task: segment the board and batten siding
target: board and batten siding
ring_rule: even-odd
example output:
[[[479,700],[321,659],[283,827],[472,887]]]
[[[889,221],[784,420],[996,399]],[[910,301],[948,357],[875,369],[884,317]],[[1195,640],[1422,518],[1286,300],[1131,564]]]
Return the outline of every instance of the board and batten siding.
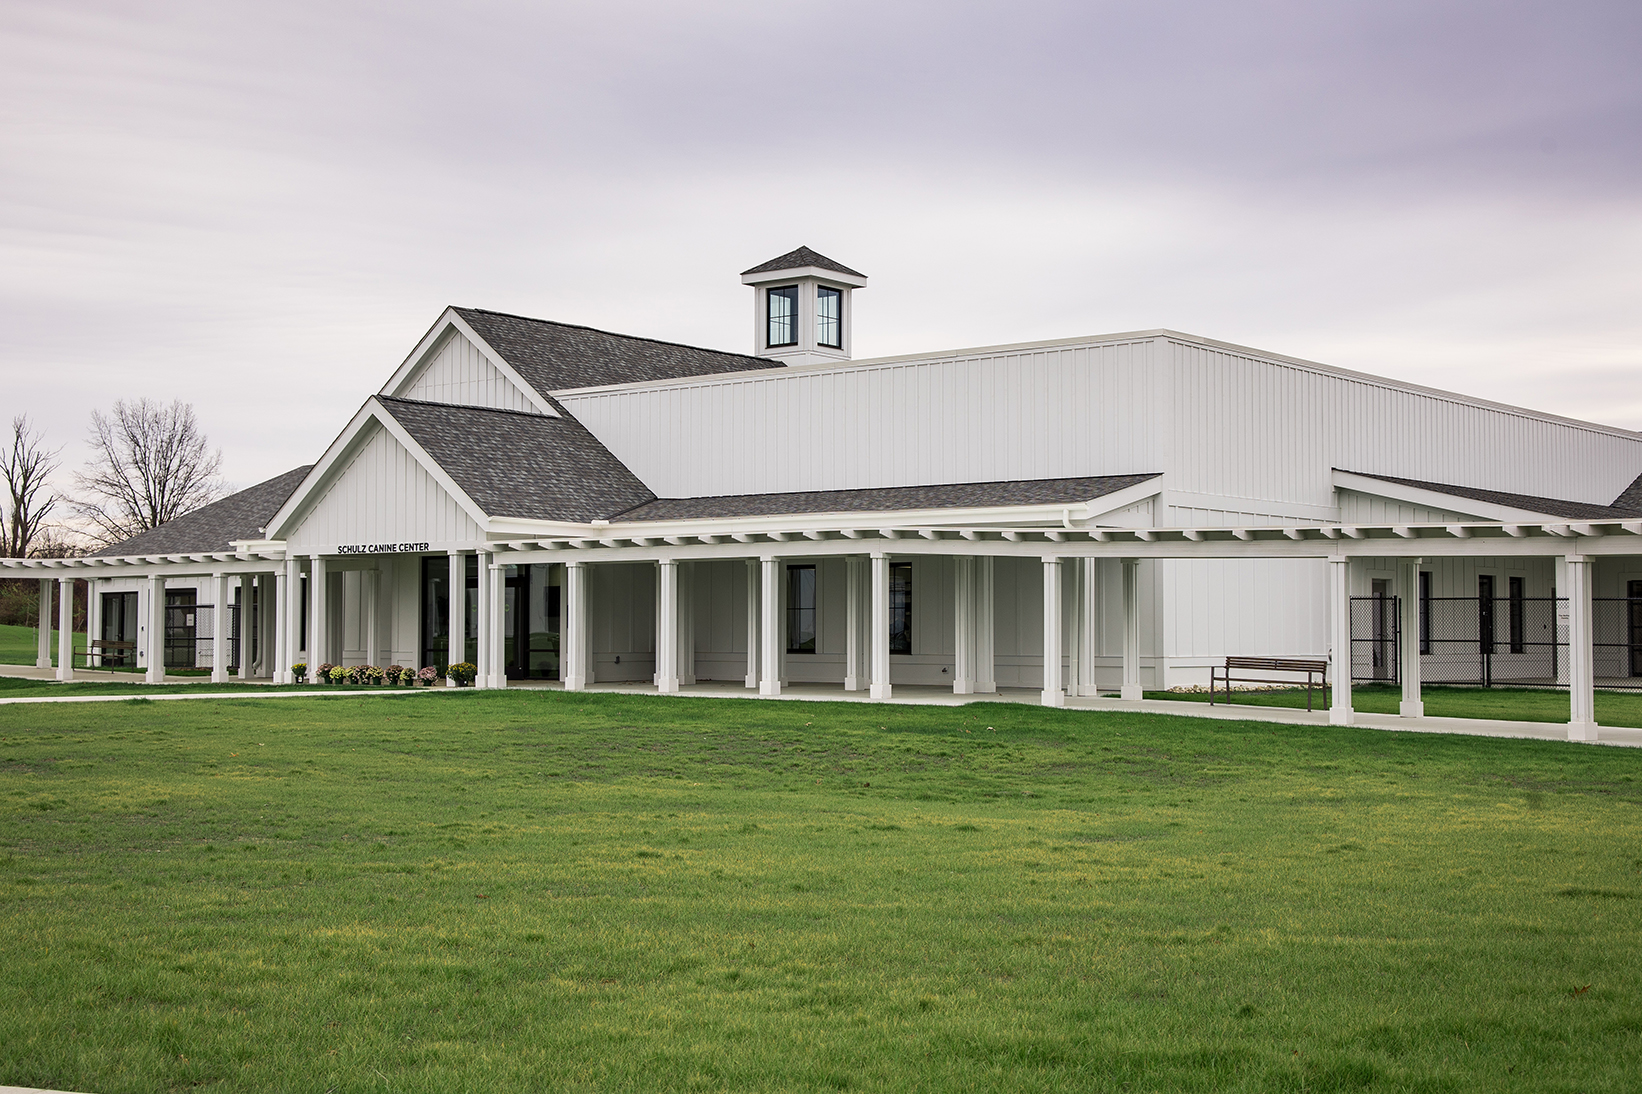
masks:
[[[1338,371],[1165,336],[967,353],[930,358],[736,374],[685,382],[561,395],[564,405],[661,496],[692,496],[1155,472],[1168,473],[1167,490],[1192,493],[1203,513],[1281,513],[1285,504],[1334,508],[1333,468],[1607,504],[1642,471],[1642,435],[1541,416]],[[1158,519],[1197,524],[1202,517],[1164,508]],[[1216,495],[1239,499],[1224,505],[1205,504]]]
[[[404,398],[440,403],[505,409],[531,413],[541,413],[536,405],[471,341],[458,331],[452,331],[410,378],[395,394]]]
[[[419,541],[440,545],[472,544],[484,538],[479,526],[392,434],[373,422],[352,456],[286,537],[293,554],[331,550],[343,544]]]

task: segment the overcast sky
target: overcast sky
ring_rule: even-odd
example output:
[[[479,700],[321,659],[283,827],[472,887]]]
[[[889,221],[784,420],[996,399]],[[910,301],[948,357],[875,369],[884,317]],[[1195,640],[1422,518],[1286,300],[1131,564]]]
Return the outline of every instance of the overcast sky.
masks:
[[[76,467],[91,409],[139,395],[193,402],[237,486],[313,461],[449,303],[477,306],[730,350],[751,350],[751,302],[737,272],[804,243],[872,277],[856,298],[856,357],[1163,327],[1638,430],[1642,418],[1642,3],[1622,2],[1138,2],[526,3],[34,3],[0,0],[0,413],[30,413]]]

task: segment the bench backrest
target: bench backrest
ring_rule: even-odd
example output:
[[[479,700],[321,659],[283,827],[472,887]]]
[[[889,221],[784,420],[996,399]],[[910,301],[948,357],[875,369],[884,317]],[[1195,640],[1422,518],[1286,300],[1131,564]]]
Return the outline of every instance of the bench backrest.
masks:
[[[1272,671],[1311,672],[1327,672],[1328,662],[1323,660],[1247,657],[1236,657],[1228,656],[1225,660],[1226,669],[1246,669]]]

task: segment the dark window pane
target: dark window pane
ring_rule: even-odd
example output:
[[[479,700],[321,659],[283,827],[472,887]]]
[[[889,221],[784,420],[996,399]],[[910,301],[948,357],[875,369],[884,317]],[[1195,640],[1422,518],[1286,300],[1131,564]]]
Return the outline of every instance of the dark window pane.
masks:
[[[1509,593],[1509,636],[1511,652],[1517,654],[1524,653],[1526,648],[1525,623],[1525,601],[1524,580],[1519,577],[1512,577],[1508,579]]]
[[[818,289],[817,308],[817,340],[820,345],[835,348],[841,348],[841,304],[842,294],[839,290],[821,287]]]
[[[889,601],[889,651],[893,654],[912,654],[912,567],[910,563],[890,564]]]
[[[1480,651],[1485,654],[1494,654],[1495,636],[1495,592],[1494,577],[1490,575],[1480,575],[1478,579],[1478,622]]]
[[[447,663],[449,626],[449,556],[430,556],[423,557],[422,652],[422,664],[444,667]]]
[[[816,653],[816,568],[812,565],[787,567],[787,637],[786,648],[788,653]]]
[[[772,347],[797,344],[796,326],[798,291],[796,286],[784,287],[767,291],[767,345]]]

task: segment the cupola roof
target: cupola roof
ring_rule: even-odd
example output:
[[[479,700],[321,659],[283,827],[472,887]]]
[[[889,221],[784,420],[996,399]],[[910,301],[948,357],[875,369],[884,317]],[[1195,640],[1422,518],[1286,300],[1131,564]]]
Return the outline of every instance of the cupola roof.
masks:
[[[818,253],[806,246],[801,246],[792,251],[744,271],[742,276],[811,267],[863,278],[867,276],[840,263]]]

